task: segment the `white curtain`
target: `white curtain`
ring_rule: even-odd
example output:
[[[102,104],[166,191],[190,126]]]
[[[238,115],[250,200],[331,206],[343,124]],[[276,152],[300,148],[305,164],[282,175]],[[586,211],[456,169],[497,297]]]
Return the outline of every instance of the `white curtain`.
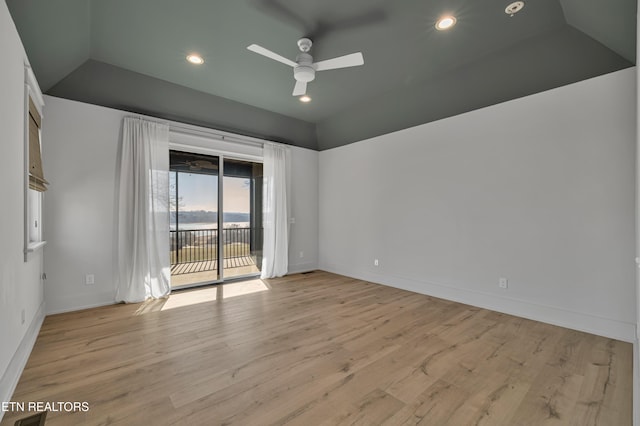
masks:
[[[169,217],[169,125],[128,117],[124,119],[120,168],[118,230],[118,279],[116,293],[116,300],[131,303],[143,301],[148,298],[158,298],[167,296],[170,292]]]
[[[288,213],[287,190],[287,166],[289,154],[289,148],[273,144],[265,144],[264,148],[263,161],[264,188],[263,193],[263,216],[264,238],[261,278],[267,278],[280,277],[286,274],[288,270]]]

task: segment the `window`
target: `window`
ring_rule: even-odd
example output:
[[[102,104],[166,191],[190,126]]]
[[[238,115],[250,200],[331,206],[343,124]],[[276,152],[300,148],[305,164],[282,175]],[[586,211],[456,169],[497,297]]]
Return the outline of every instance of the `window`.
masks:
[[[41,222],[42,212],[42,196],[41,192],[30,189],[28,191],[28,247],[42,242]]]
[[[25,261],[28,261],[28,254],[35,251],[44,246],[45,242],[43,238],[42,225],[42,214],[43,194],[47,189],[48,182],[44,177],[41,152],[41,132],[43,99],[30,67],[26,67],[25,76],[25,110],[25,166],[24,241]]]

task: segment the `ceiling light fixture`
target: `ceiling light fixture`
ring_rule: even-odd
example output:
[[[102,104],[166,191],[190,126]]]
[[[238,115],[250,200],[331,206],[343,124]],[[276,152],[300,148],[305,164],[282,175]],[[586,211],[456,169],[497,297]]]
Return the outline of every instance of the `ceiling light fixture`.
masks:
[[[517,1],[508,5],[505,9],[505,13],[512,17],[518,12],[522,10],[524,7],[524,1]]]
[[[435,26],[437,30],[445,30],[449,29],[455,25],[456,23],[456,18],[453,16],[446,16],[441,18],[436,22]]]
[[[304,95],[300,97],[299,100],[304,103],[308,103],[312,100],[310,96],[306,95]]]
[[[200,56],[196,54],[189,54],[186,58],[187,61],[191,63],[196,65],[200,65],[204,63],[204,59]]]

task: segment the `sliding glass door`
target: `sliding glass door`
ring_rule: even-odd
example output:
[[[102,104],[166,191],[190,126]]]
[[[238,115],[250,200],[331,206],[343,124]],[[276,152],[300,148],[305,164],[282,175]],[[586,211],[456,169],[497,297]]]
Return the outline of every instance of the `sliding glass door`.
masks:
[[[171,222],[170,227],[171,261],[171,282],[173,288],[178,288],[222,281],[227,278],[257,275],[260,271],[262,243],[262,164],[252,162],[178,151],[170,151],[171,188]]]

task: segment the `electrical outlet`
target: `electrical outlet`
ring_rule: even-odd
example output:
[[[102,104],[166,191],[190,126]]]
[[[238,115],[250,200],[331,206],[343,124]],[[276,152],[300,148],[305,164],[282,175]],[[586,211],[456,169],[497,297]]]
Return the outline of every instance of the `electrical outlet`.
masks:
[[[94,274],[87,274],[85,277],[85,285],[94,285],[95,283],[95,278]]]
[[[507,289],[508,287],[508,279],[503,277],[499,278],[498,286],[503,289]]]
[[[374,259],[374,266],[377,266],[375,267],[379,266],[379,261],[378,259]]]
[[[295,217],[291,217],[289,220],[290,225],[291,224],[295,224],[296,222],[296,221]]]
[[[21,324],[24,324],[26,319],[25,309],[22,309],[21,312]]]
[[[304,258],[304,252],[302,251],[299,252],[299,257],[302,258]]]

